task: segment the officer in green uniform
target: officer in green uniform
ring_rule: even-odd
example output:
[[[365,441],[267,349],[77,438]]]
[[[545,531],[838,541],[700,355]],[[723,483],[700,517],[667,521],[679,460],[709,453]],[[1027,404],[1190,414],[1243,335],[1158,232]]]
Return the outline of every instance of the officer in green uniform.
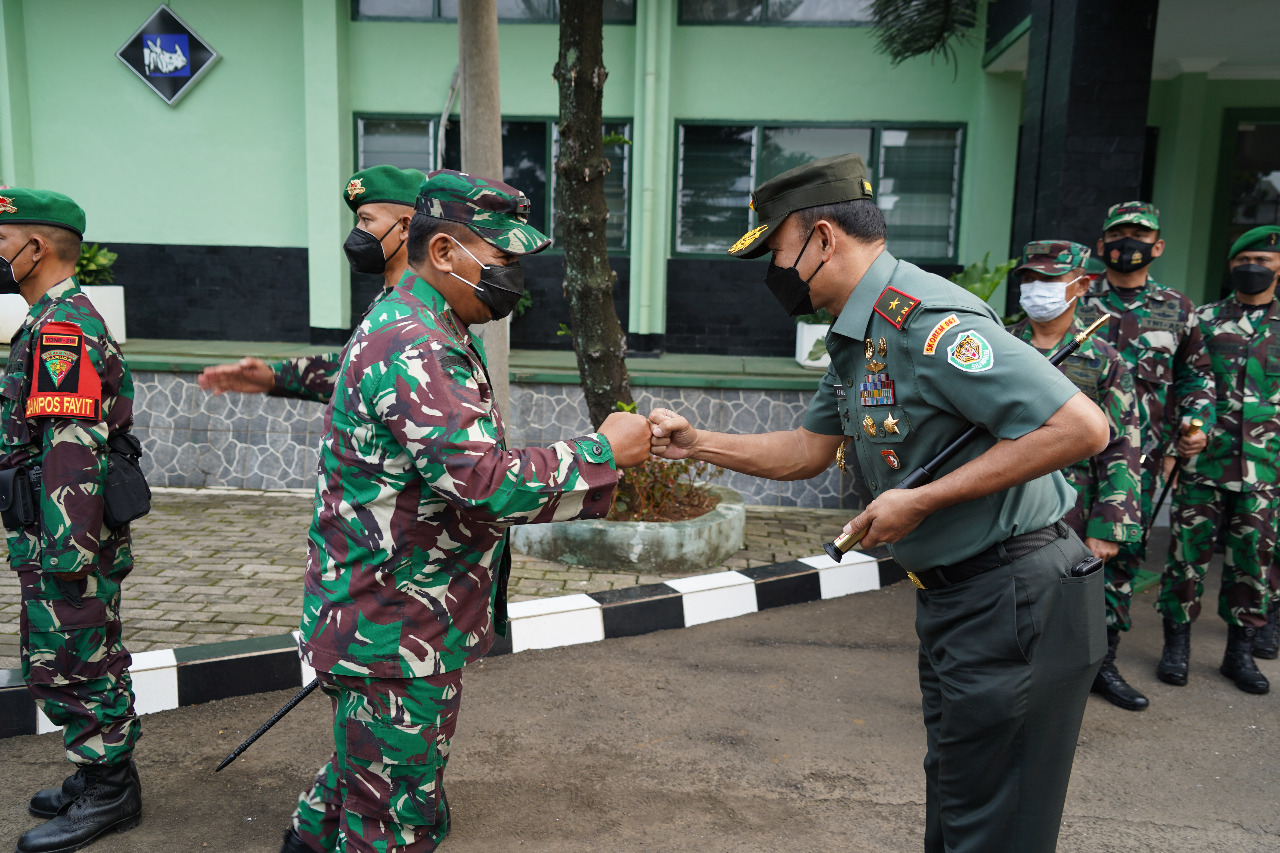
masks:
[[[385,284],[366,309],[366,316],[399,282],[408,266],[406,242],[419,186],[425,178],[419,170],[380,165],[354,173],[341,190],[343,199],[358,220],[343,245],[352,272],[382,276]],[[297,398],[326,404],[332,397],[341,362],[341,352],[330,352],[286,359],[270,364],[258,358],[246,357],[233,364],[214,365],[204,369],[197,379],[202,389],[218,394],[231,391]]]
[[[1140,466],[1140,432],[1133,375],[1117,351],[1104,341],[1093,336],[1060,364],[1059,369],[1106,414],[1112,438],[1104,452],[1068,467],[1062,473],[1077,492],[1077,502],[1065,519],[1094,555],[1105,562],[1108,651],[1091,690],[1125,710],[1143,710],[1150,704],[1147,698],[1123,679],[1115,664],[1120,634],[1130,626],[1131,581],[1127,573],[1113,572],[1112,565],[1122,543],[1136,543],[1141,537]],[[1021,275],[1020,304],[1028,317],[1010,328],[1011,333],[1048,355],[1085,329],[1075,314],[1075,302],[1090,287],[1085,268],[1091,253],[1085,245],[1063,240],[1044,240],[1027,243],[1015,273]]]
[[[31,308],[14,338],[0,392],[0,479],[10,567],[16,572],[21,591],[20,632],[22,674],[32,698],[52,723],[61,727],[66,757],[77,770],[58,787],[36,792],[27,809],[46,822],[26,832],[17,842],[16,853],[63,853],[85,846],[104,833],[136,827],[141,818],[141,786],[132,755],[140,733],[129,672],[130,656],[122,641],[121,584],[133,566],[128,523],[109,525],[105,494],[109,447],[127,441],[133,418],[133,385],[128,366],[100,315],[72,277],[86,222],[85,213],[71,198],[56,192],[14,188],[0,190],[0,292],[20,294]],[[19,498],[25,493],[32,501],[24,513]]]
[[[885,226],[860,157],[842,154],[792,169],[758,187],[751,200],[761,222],[729,250],[739,258],[773,254],[765,282],[791,316],[825,308],[838,316],[826,340],[832,362],[799,429],[759,435],[731,435],[698,430],[665,408],[651,412],[655,455],[705,460],[744,473],[780,480],[817,476],[836,459],[855,463],[875,499],[845,530],[865,530],[864,546],[885,543],[916,583],[920,679],[927,736],[925,850],[938,853],[1040,852],[1054,850],[1084,705],[1106,645],[1102,572],[1080,574],[1098,562],[1061,520],[1076,500],[1060,469],[1104,449],[1109,438],[1105,415],[1038,352],[1005,332],[996,313],[969,293],[885,251]],[[913,490],[892,488],[974,423],[985,431],[944,467],[937,480]]]

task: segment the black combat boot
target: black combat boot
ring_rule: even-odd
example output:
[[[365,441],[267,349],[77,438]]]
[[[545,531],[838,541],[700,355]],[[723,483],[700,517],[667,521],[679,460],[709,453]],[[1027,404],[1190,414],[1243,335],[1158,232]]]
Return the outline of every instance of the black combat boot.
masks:
[[[1229,625],[1227,646],[1220,672],[1234,682],[1237,687],[1243,691],[1254,694],[1266,694],[1269,690],[1269,681],[1257,668],[1252,651],[1257,629],[1252,627]]]
[[[62,806],[72,801],[84,791],[85,783],[85,777],[82,769],[78,769],[75,773],[69,776],[62,782],[61,787],[40,790],[31,798],[28,809],[29,813],[36,817],[47,819],[55,817]]]
[[[1177,686],[1187,685],[1189,664],[1191,623],[1177,623],[1165,617],[1163,621],[1164,641],[1162,656],[1156,671],[1157,676],[1162,682]]]
[[[1126,710],[1139,711],[1148,707],[1150,700],[1126,682],[1115,667],[1115,660],[1120,634],[1118,629],[1108,627],[1108,650],[1090,691],[1099,694],[1113,704]]]
[[[280,853],[317,853],[300,838],[291,826],[285,833]]]
[[[83,792],[61,807],[56,817],[22,835],[17,844],[16,853],[69,853],[82,848],[109,831],[122,832],[137,826],[141,816],[141,790],[136,769],[131,762],[113,765],[87,765],[81,768],[84,784]]]
[[[1273,594],[1267,610],[1267,624],[1258,630],[1253,642],[1252,652],[1254,657],[1263,659],[1272,660],[1276,659],[1280,653],[1280,628],[1277,624],[1280,613],[1280,595]]]

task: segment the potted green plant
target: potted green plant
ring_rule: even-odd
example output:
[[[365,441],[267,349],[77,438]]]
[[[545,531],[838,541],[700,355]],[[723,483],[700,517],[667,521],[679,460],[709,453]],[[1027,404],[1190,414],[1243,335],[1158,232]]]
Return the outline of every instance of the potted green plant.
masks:
[[[801,367],[816,370],[826,370],[830,363],[830,358],[826,350],[825,338],[834,319],[833,315],[824,308],[815,313],[796,317],[796,338],[795,359]]]
[[[103,318],[112,335],[119,344],[126,341],[126,324],[123,286],[114,284],[115,276],[112,267],[117,258],[117,254],[98,244],[82,244],[80,256],[75,267],[74,277]]]

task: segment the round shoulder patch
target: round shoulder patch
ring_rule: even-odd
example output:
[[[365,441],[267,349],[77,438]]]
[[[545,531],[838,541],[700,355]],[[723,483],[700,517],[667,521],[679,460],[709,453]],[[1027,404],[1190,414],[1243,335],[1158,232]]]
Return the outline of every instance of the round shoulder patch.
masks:
[[[961,370],[968,372],[983,372],[994,366],[994,356],[990,345],[986,339],[975,330],[968,330],[959,333],[954,343],[947,350],[949,363]]]

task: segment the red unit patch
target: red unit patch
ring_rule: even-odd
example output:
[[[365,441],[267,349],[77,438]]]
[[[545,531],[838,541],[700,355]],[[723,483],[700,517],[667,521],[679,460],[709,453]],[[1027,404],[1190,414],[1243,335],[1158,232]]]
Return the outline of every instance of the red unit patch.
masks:
[[[84,336],[80,328],[73,323],[60,321],[44,324],[38,337],[32,368],[32,384],[25,411],[27,417],[64,417],[97,421],[101,419],[101,381],[89,358]]]
[[[892,287],[886,287],[877,300],[874,307],[874,311],[879,314],[898,329],[902,329],[910,313],[919,305],[920,301]]]

